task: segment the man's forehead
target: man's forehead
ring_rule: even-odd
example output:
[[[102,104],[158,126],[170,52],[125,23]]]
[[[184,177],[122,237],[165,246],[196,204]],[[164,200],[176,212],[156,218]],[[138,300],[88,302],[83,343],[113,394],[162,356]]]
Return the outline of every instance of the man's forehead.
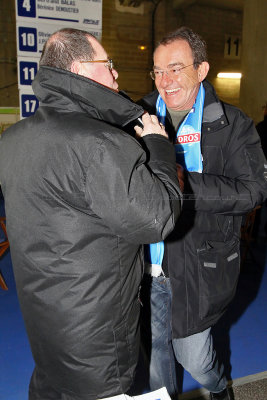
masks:
[[[167,66],[181,65],[181,66],[185,65],[185,61],[187,62],[192,60],[193,58],[191,49],[188,43],[184,40],[177,40],[165,45],[159,45],[155,51],[154,56],[154,65],[156,66],[163,63]]]
[[[192,52],[190,46],[186,40],[177,39],[177,40],[167,44],[162,44],[157,47],[155,51],[154,56],[158,56],[164,53],[170,54],[180,52],[184,54],[192,54]]]
[[[93,48],[97,54],[105,55],[106,57],[106,52],[102,45],[99,42],[96,38],[88,36],[88,40],[89,40]]]

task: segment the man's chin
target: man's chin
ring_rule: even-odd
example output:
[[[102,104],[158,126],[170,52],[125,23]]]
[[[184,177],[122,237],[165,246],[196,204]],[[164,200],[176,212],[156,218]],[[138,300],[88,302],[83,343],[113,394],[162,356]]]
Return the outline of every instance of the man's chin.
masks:
[[[165,101],[166,106],[171,109],[175,110],[179,110],[179,104],[177,102],[173,101],[172,101],[166,100],[168,101]]]
[[[112,84],[114,85],[108,86],[106,87],[108,87],[112,90],[116,92],[117,92],[119,91],[119,87],[117,83]]]

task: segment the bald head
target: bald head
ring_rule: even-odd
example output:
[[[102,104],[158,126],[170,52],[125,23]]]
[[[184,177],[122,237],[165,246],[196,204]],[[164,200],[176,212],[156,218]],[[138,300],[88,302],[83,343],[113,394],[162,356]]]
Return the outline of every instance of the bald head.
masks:
[[[41,56],[39,66],[48,66],[70,71],[73,61],[80,60],[93,60],[95,55],[94,44],[97,40],[94,36],[85,31],[71,28],[64,28],[51,35],[45,44]]]

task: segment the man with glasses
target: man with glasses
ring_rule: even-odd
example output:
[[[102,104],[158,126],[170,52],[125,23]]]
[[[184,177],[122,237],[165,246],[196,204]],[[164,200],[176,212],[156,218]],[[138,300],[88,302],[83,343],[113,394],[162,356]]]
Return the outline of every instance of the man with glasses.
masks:
[[[255,128],[251,120],[240,110],[219,100],[213,87],[205,79],[209,70],[205,42],[189,28],[183,27],[161,39],[154,53],[154,66],[151,76],[155,81],[156,91],[148,95],[140,102],[147,111],[157,115],[175,145],[179,176],[184,176],[184,198],[183,209],[175,228],[165,241],[146,247],[146,275],[142,287],[144,347],[149,348],[150,371],[150,385],[153,390],[165,386],[172,397],[177,395],[177,383],[175,369],[176,360],[205,388],[209,390],[211,399],[231,399],[222,364],[218,363],[212,341],[211,328],[222,315],[235,293],[239,272],[239,235],[242,217],[246,213],[263,202],[267,195],[266,164]]]
[[[29,390],[29,400],[94,400],[124,393],[130,389],[133,381],[139,346],[139,288],[143,271],[143,243],[160,242],[170,233],[180,212],[180,191],[176,168],[174,148],[156,117],[145,114],[142,118],[144,127],[139,135],[150,154],[149,161],[139,142],[123,130],[125,126],[141,117],[144,110],[118,92],[117,73],[105,50],[96,39],[86,31],[66,28],[54,33],[46,42],[40,61],[40,68],[33,83],[33,89],[41,104],[35,115],[16,123],[1,136],[0,149],[0,179],[5,200],[7,228],[18,295],[36,367],[33,373]]]

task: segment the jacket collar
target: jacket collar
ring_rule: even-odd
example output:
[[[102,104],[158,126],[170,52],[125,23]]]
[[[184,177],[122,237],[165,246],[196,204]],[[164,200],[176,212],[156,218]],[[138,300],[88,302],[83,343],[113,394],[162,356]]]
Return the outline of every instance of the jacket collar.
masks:
[[[65,70],[50,67],[42,66],[39,70],[32,85],[34,93],[40,102],[40,106],[46,106],[60,109],[61,112],[86,112],[94,118],[100,119],[109,123],[119,126],[125,126],[142,115],[144,111],[142,107],[132,102],[125,94],[116,92],[92,80]]]
[[[217,131],[230,124],[225,113],[223,103],[219,99],[212,85],[206,80],[204,80],[203,83],[205,90],[205,97],[203,115],[203,119],[202,132],[208,133]],[[149,94],[144,97],[140,102],[144,108],[153,113],[155,113],[155,106],[159,92],[156,90]],[[170,116],[167,110],[166,128],[169,134],[174,141],[176,134],[172,126]]]
[[[205,97],[203,115],[203,119],[202,132],[213,132],[223,128],[230,124],[226,116],[224,111],[223,104],[219,99],[213,87],[206,79],[203,83],[205,90]]]

